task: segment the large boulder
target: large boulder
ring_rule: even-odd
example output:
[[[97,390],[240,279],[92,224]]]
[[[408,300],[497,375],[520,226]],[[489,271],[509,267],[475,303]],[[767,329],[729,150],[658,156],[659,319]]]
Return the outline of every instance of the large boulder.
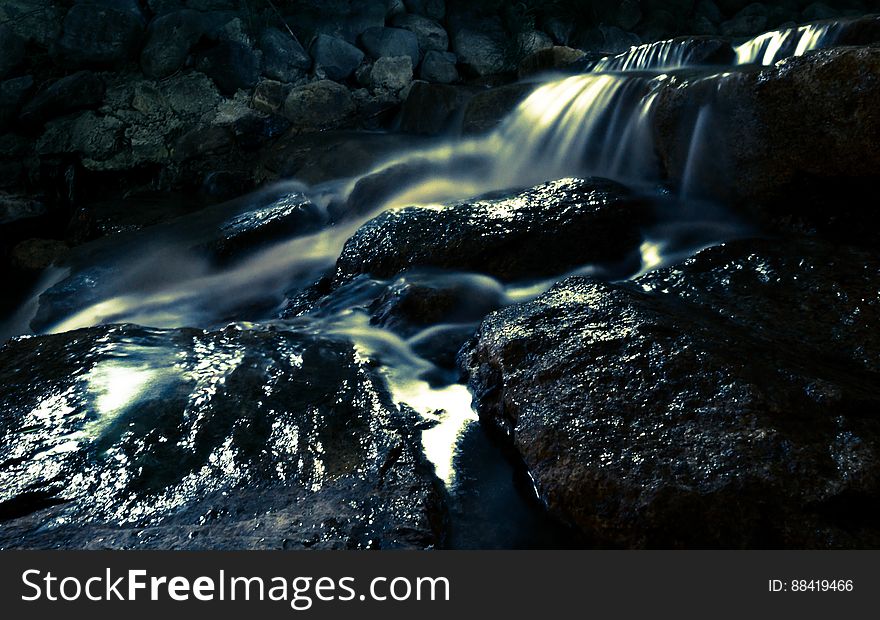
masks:
[[[706,250],[678,267],[663,270],[626,284],[607,284],[584,277],[568,278],[534,301],[490,314],[461,356],[483,420],[504,432],[522,457],[549,512],[578,528],[592,544],[628,547],[794,547],[880,547],[880,523],[871,509],[880,499],[880,421],[874,413],[880,403],[880,342],[875,326],[880,317],[876,291],[880,283],[880,263],[872,253],[815,241],[746,240]]]
[[[382,57],[371,66],[370,82],[374,92],[387,93],[395,97],[411,84],[413,76],[413,65],[409,56],[398,56],[396,57]]]
[[[0,23],[7,25],[11,30],[26,41],[34,43],[44,48],[50,47],[57,39],[61,30],[61,23],[65,12],[63,4],[55,0],[3,0],[0,4]]]
[[[33,127],[38,126],[53,118],[78,110],[97,107],[103,100],[105,92],[105,85],[102,79],[94,73],[89,71],[79,71],[52,83],[41,91],[29,102],[24,106],[20,113],[20,119],[26,126]]]
[[[880,132],[880,49],[871,47],[826,50],[788,59],[769,67],[727,73],[702,79],[672,77],[659,92],[654,104],[656,146],[668,177],[682,180],[690,158],[690,134],[700,108],[706,108],[707,119],[702,140],[712,144],[712,156],[699,159],[697,178],[691,180],[696,190],[721,197],[768,220],[795,219],[820,228],[842,222],[855,231],[862,224],[876,222],[877,212],[868,202],[858,199],[859,192],[874,186],[880,177],[880,152],[875,145]],[[852,200],[839,199],[852,191]]]
[[[344,341],[281,330],[165,331],[129,326],[107,326],[52,336],[13,340],[0,351],[1,461],[0,512],[4,521],[0,539],[1,548],[125,549],[283,549],[430,548],[442,541],[443,503],[441,486],[422,454],[415,421],[395,406],[379,374]]]
[[[506,196],[468,201],[440,208],[411,207],[385,212],[359,229],[345,245],[337,262],[335,280],[343,283],[362,273],[386,279],[412,267],[432,267],[479,272],[507,281],[553,275],[592,262],[611,262],[621,260],[638,247],[641,240],[640,226],[648,220],[650,209],[646,203],[619,184],[601,179],[565,179]]]
[[[313,59],[316,73],[321,74],[327,78],[338,81],[344,80],[351,76],[365,58],[363,52],[353,45],[341,39],[325,35],[320,35],[311,43],[310,52]]]
[[[63,22],[62,34],[51,51],[58,64],[71,68],[118,68],[134,57],[141,43],[144,29],[143,19],[141,15],[123,7],[115,8],[108,6],[89,4],[75,4],[67,13]]]
[[[321,80],[303,86],[292,89],[284,103],[283,112],[284,116],[293,124],[294,128],[302,130],[315,130],[344,124],[351,119],[356,110],[354,101],[348,88],[330,80]]]
[[[387,57],[410,56],[413,68],[419,63],[419,46],[418,39],[413,32],[399,28],[390,28],[383,27],[367,29],[361,36],[360,41],[361,45],[373,59]]]

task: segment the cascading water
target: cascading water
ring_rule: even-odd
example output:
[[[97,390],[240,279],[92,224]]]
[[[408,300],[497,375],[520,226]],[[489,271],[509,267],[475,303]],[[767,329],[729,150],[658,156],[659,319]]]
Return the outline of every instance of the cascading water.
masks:
[[[304,288],[332,267],[344,243],[360,226],[383,211],[411,205],[429,206],[571,176],[601,176],[616,179],[644,192],[653,192],[661,178],[653,147],[651,116],[657,92],[671,70],[687,69],[695,59],[693,43],[667,40],[601,61],[592,72],[549,82],[536,88],[494,132],[482,137],[451,140],[430,148],[406,152],[374,169],[367,177],[419,161],[419,169],[359,216],[277,244],[229,265],[217,267],[175,240],[200,227],[198,215],[183,233],[173,223],[167,226],[168,239],[156,242],[157,232],[109,241],[97,260],[113,264],[109,277],[87,275],[88,291],[71,290],[71,311],[46,331],[59,332],[110,322],[129,322],[155,327],[215,327],[236,319],[245,330],[249,320],[270,323],[285,295]],[[340,291],[334,304],[290,320],[287,324],[316,333],[341,335],[354,342],[364,356],[381,358],[389,386],[397,402],[406,403],[436,425],[422,435],[426,454],[435,465],[438,475],[451,486],[455,484],[454,462],[459,439],[476,417],[470,406],[470,395],[454,373],[440,370],[414,352],[422,333],[406,338],[371,324],[364,307],[386,283],[374,281]],[[641,272],[661,266],[732,233],[709,227],[704,235],[690,235],[687,245],[672,243],[682,225],[691,230],[716,214],[704,203],[672,202],[667,219],[653,231],[646,231]],[[735,47],[736,64],[767,64],[834,43],[837,27],[819,24],[768,33]],[[351,179],[309,188],[290,181],[259,193],[238,204],[239,211],[249,211],[274,197],[303,193],[325,210],[331,203],[344,203],[359,179]],[[484,276],[452,273],[450,277],[475,278],[474,283],[509,304],[538,294],[549,286],[549,282],[517,282],[505,285]],[[696,184],[705,133],[711,124],[711,107],[703,107],[695,120],[688,165],[683,184],[685,194]],[[124,383],[127,376],[142,377],[152,358],[136,351],[122,352],[112,380]],[[78,266],[69,273],[52,274],[45,286],[74,282]],[[12,335],[27,331],[19,324],[8,329]],[[446,329],[442,324],[428,330]]]

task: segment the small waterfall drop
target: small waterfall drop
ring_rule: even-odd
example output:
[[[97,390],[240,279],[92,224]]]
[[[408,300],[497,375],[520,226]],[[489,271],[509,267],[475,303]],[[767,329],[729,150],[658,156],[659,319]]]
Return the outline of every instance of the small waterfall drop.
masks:
[[[755,64],[769,66],[786,57],[801,56],[807,52],[833,45],[841,28],[839,24],[822,23],[801,26],[793,28],[769,32],[758,36],[736,47],[736,61],[738,65]]]

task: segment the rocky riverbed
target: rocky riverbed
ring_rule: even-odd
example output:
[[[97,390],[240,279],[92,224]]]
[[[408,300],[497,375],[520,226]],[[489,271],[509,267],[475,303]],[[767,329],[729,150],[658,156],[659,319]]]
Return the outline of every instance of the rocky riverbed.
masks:
[[[522,547],[701,548],[875,548],[880,546],[880,390],[880,272],[876,189],[880,180],[880,19],[872,2],[649,1],[524,3],[411,0],[314,2],[11,0],[0,9],[0,246],[5,285],[0,356],[0,534],[1,548],[518,548]]]

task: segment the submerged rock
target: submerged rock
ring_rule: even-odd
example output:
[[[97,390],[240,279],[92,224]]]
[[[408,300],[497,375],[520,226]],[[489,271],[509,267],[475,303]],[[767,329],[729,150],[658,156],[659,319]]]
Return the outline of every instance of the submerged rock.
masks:
[[[627,284],[608,284],[581,277],[567,279],[536,300],[490,314],[461,356],[483,419],[506,433],[522,457],[551,513],[580,529],[595,544],[629,547],[880,547],[880,526],[874,508],[880,499],[880,421],[874,413],[880,403],[880,341],[875,327],[880,317],[880,262],[870,253],[814,241],[784,242],[772,240],[736,242],[704,251],[677,268],[665,269]]]
[[[411,267],[435,267],[479,272],[505,280],[532,278],[557,274],[591,262],[610,262],[623,259],[639,245],[641,239],[640,226],[649,219],[650,207],[620,184],[600,179],[564,179],[504,197],[490,197],[439,208],[412,207],[383,213],[362,227],[345,245],[336,265],[336,282],[346,282],[360,273],[378,277],[391,277]]]
[[[415,424],[394,405],[381,380],[346,342],[282,331],[162,331],[124,325],[101,327],[53,336],[13,340],[0,351],[0,433],[4,437],[0,449],[0,548],[111,548],[214,549],[299,548],[428,548],[441,540],[444,508],[439,483],[421,453]]]

